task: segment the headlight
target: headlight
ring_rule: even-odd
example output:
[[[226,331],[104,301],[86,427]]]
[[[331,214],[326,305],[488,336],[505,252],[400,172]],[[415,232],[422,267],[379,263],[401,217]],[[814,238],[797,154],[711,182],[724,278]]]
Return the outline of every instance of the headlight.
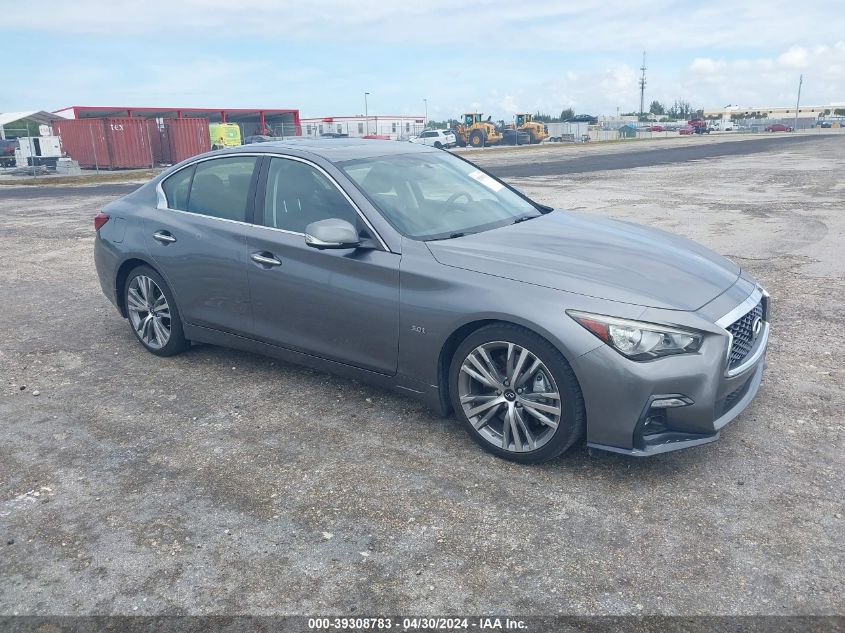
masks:
[[[655,324],[568,310],[567,314],[587,330],[625,356],[634,360],[647,360],[663,356],[695,352],[700,348],[703,337],[701,333]]]

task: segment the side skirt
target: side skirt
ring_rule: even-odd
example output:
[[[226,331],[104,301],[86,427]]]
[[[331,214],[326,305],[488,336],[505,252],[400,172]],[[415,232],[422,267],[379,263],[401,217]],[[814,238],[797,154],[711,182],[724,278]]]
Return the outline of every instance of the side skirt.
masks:
[[[438,387],[427,385],[407,376],[398,375],[390,376],[278,346],[237,335],[195,325],[183,324],[185,336],[188,340],[241,350],[281,359],[287,362],[342,376],[387,389],[418,399],[439,414],[443,415]]]

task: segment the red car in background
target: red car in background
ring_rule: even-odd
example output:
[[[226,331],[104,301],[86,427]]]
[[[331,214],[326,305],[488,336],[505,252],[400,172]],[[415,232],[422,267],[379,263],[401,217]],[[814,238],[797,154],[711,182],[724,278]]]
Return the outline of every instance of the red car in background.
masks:
[[[680,135],[691,135],[695,133],[695,129],[693,126],[687,125],[682,127],[678,129],[678,131]]]
[[[772,124],[766,127],[765,130],[767,132],[792,132],[793,128],[787,125],[778,123],[779,124]]]
[[[664,127],[660,125],[652,125],[646,128],[645,127],[645,131],[650,132],[661,132],[666,131]]]

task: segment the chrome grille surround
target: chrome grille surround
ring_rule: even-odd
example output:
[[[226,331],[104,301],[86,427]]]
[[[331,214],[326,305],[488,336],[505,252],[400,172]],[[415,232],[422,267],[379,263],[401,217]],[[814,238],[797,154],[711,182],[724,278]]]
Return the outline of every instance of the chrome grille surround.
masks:
[[[769,330],[770,306],[770,299],[768,294],[762,287],[758,286],[742,303],[718,320],[716,324],[724,328],[729,338],[725,362],[725,373],[729,377],[740,373],[757,361],[767,346]],[[752,330],[754,321],[759,316],[763,321],[761,330],[755,339]]]
[[[729,369],[733,369],[740,365],[746,358],[753,348],[757,338],[753,331],[754,323],[763,317],[763,307],[761,301],[750,311],[730,325],[726,329],[731,333],[732,337],[728,365]]]

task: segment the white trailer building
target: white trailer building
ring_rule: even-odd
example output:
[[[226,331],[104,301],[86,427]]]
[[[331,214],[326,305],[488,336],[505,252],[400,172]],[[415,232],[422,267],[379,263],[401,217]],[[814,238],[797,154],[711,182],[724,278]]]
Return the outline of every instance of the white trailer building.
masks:
[[[375,135],[388,137],[393,140],[407,140],[412,136],[418,135],[425,128],[425,118],[421,116],[395,116],[373,115],[368,116],[359,115],[355,116],[325,117],[300,118],[303,137],[317,138],[328,135],[343,135],[351,137],[361,137]]]

